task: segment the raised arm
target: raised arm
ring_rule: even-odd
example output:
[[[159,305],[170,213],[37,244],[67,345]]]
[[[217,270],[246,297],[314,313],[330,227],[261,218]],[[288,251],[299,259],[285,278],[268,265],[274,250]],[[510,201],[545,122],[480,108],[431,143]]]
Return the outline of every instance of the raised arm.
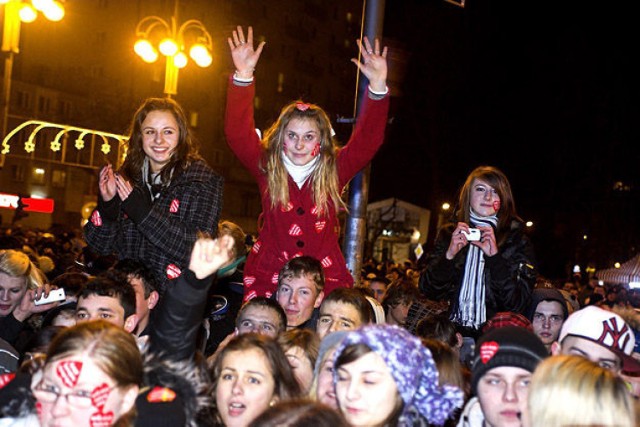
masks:
[[[368,79],[371,90],[376,93],[384,93],[387,89],[386,85],[387,71],[387,54],[388,50],[386,46],[381,50],[380,42],[376,37],[373,48],[366,36],[363,41],[357,40],[363,62],[361,62],[356,58],[350,59]]]
[[[253,42],[253,30],[251,26],[248,27],[246,41],[242,27],[238,26],[233,32],[232,37],[228,37],[228,43],[230,47],[232,57],[236,71],[235,77],[248,80],[253,78],[253,73],[266,42],[262,41],[254,51]]]

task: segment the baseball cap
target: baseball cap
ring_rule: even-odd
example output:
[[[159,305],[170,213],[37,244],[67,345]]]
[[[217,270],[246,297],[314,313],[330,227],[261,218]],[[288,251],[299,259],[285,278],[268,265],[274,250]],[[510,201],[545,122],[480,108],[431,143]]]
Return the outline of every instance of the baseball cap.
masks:
[[[633,329],[626,323],[622,317],[615,313],[596,306],[587,306],[571,314],[563,324],[559,337],[558,342],[562,343],[565,337],[574,336],[592,341],[610,350],[621,358],[623,371],[635,373],[640,372],[640,363],[632,357],[635,345],[635,334]]]

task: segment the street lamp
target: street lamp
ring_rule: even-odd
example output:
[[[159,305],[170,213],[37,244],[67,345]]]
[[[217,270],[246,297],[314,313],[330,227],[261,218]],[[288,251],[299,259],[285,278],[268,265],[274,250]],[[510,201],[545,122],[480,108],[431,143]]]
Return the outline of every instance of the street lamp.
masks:
[[[43,14],[48,20],[56,22],[61,20],[64,16],[65,10],[60,1],[54,0],[32,0],[28,2],[20,0],[0,0],[0,5],[4,5],[4,22],[2,44],[1,49],[5,58],[2,93],[2,126],[0,135],[4,138],[7,132],[8,119],[10,102],[12,72],[14,55],[19,53],[19,46],[21,22],[29,23],[34,21],[37,17],[39,12]],[[3,165],[4,155],[0,156],[0,167]]]
[[[137,40],[134,45],[134,50],[146,63],[154,63],[158,58],[160,53],[166,57],[166,64],[164,93],[170,98],[177,93],[178,70],[186,66],[188,62],[188,55],[199,67],[206,68],[212,63],[212,40],[211,36],[201,21],[193,19],[188,20],[178,27],[177,22],[177,3],[176,11],[169,22],[157,16],[149,16],[144,18],[137,24],[136,31]]]

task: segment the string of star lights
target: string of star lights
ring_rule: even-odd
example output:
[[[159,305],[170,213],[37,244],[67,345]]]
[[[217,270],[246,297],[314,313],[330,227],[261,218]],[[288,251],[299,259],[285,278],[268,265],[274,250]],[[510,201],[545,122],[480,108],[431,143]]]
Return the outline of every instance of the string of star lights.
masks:
[[[126,135],[115,134],[96,130],[77,127],[36,120],[30,120],[21,124],[6,135],[2,142],[2,148],[0,154],[5,155],[11,151],[10,141],[18,132],[32,128],[24,143],[24,151],[30,154],[35,151],[38,133],[43,134],[47,131],[53,131],[58,130],[49,144],[49,149],[54,152],[59,152],[63,147],[61,140],[63,136],[69,136],[74,133],[78,134],[74,144],[75,150],[81,150],[85,148],[85,137],[94,135],[102,139],[100,150],[106,155],[110,153],[112,149],[112,144],[116,144],[116,149],[120,149],[128,139]]]

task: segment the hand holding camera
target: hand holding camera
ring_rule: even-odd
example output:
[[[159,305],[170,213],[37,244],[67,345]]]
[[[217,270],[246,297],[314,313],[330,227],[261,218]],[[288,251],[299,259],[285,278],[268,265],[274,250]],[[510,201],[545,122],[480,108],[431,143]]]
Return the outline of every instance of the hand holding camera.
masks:
[[[465,236],[468,241],[480,241],[481,237],[481,232],[479,229],[475,228],[469,228],[468,233],[461,229],[461,233]]]

